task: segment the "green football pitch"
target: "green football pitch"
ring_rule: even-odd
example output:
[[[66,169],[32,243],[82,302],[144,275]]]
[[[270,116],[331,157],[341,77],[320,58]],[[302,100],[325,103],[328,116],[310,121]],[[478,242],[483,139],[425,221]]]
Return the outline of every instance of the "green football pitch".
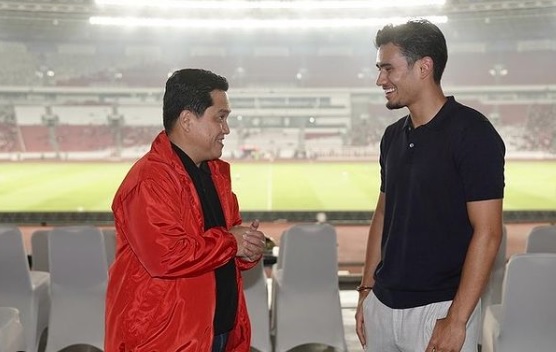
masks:
[[[241,209],[245,211],[281,211],[285,210],[314,211],[368,211],[374,209],[379,187],[379,170],[376,162],[342,162],[250,163],[240,162],[232,163],[233,188],[238,197]],[[0,163],[0,212],[60,211],[109,211],[114,193],[130,167],[132,163],[96,163],[92,162],[78,163],[21,162],[23,163]],[[506,165],[506,185],[504,205],[505,210],[556,210],[556,161],[508,161]]]

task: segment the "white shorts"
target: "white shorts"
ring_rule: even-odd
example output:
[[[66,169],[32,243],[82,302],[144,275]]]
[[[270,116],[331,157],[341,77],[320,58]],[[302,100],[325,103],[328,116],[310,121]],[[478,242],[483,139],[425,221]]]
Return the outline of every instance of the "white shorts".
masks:
[[[367,344],[366,352],[424,352],[428,344],[437,319],[445,318],[452,301],[445,301],[408,309],[392,309],[381,303],[371,291],[363,303],[366,340]],[[478,348],[478,341],[481,324],[481,310],[479,301],[467,324],[466,339],[460,352],[476,352]]]

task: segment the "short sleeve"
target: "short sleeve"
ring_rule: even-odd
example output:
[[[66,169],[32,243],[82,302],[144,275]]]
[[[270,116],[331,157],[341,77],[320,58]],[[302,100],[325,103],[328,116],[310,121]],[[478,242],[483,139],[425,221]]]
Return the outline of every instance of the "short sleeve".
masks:
[[[466,201],[476,201],[492,199],[503,199],[505,182],[504,178],[505,148],[504,143],[500,136],[490,122],[484,116],[483,118],[472,121],[462,132],[462,138],[460,139],[455,153],[456,163],[462,177]]]

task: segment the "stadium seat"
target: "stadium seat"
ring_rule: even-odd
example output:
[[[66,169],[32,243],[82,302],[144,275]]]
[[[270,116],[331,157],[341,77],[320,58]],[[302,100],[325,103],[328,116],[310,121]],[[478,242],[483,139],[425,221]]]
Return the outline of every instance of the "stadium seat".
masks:
[[[24,350],[25,343],[23,332],[23,327],[20,320],[19,310],[12,307],[0,307],[0,351],[5,352],[15,352]]]
[[[502,297],[502,293],[503,281],[505,273],[506,265],[507,237],[507,230],[504,224],[502,234],[502,238],[498,252],[493,265],[487,286],[481,297],[481,303],[482,321],[484,321],[484,317],[488,306],[501,303]],[[479,344],[482,344],[482,328],[480,332]]]
[[[13,307],[18,309],[25,337],[25,347],[27,352],[34,352],[38,351],[41,334],[47,329],[50,309],[50,274],[46,272],[30,271],[25,250],[21,231],[16,226],[0,226],[0,306]]]
[[[544,226],[537,226],[532,228],[527,238],[526,245],[525,253],[556,253],[556,225],[548,225]]]
[[[37,271],[49,272],[49,256],[48,237],[50,230],[40,229],[34,231],[31,236],[32,267],[32,270]]]
[[[114,228],[103,228],[102,231],[104,238],[105,248],[108,267],[111,265],[115,257],[116,245],[116,233]]]
[[[508,262],[505,276],[501,303],[489,306],[486,312],[483,327],[483,339],[482,352],[494,352],[553,351],[556,344],[555,328],[556,324],[556,306],[555,302],[556,282],[556,254],[548,253],[526,253],[513,255]]]
[[[251,347],[261,352],[272,352],[272,346],[270,336],[270,318],[269,301],[266,275],[264,271],[263,259],[257,265],[249,270],[242,272],[244,292],[249,316],[251,324],[252,332]]]
[[[52,307],[50,317],[49,331],[46,352],[56,352],[68,346],[79,344],[92,346],[103,350],[104,336],[104,321],[105,299],[107,280],[107,262],[103,235],[98,228],[90,226],[71,226],[69,227],[56,227],[51,231],[49,239]]]
[[[334,227],[329,224],[297,224],[288,229],[282,236],[278,262],[273,271],[274,286],[272,311],[273,329],[275,340],[275,352],[285,352],[297,346],[315,343],[333,347],[340,351],[347,351],[341,308],[338,279],[337,242],[337,235]]]

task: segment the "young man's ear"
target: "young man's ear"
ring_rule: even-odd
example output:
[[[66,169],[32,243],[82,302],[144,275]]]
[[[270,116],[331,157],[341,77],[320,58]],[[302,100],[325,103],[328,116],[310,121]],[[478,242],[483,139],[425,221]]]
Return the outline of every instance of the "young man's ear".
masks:
[[[434,65],[434,63],[431,57],[427,56],[421,58],[417,64],[419,65],[421,78],[425,78],[429,75],[433,75]]]

